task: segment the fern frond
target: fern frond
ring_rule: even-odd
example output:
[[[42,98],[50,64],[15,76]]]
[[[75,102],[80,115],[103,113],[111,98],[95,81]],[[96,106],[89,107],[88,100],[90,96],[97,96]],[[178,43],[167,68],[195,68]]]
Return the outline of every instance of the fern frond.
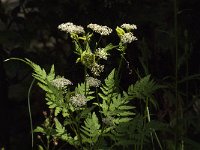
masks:
[[[72,145],[78,145],[78,140],[76,138],[72,138],[70,134],[68,134],[66,128],[61,124],[57,118],[54,118],[55,126],[55,130],[56,132],[54,136],[58,137],[64,141],[65,141]]]
[[[54,65],[52,65],[51,69],[48,75],[45,70],[38,65],[28,59],[25,59],[28,64],[33,68],[34,72],[33,74],[32,74],[34,78],[38,80],[40,82],[39,87],[40,85],[42,89],[43,87],[45,91],[48,89],[44,88],[45,85],[47,85],[47,81],[50,82],[55,78],[55,74]],[[44,84],[43,86],[41,85]]]
[[[144,126],[143,121],[143,117],[141,116],[136,116],[136,117],[131,120],[132,121],[127,122],[123,122],[118,125],[115,130],[112,130],[111,136],[116,143],[114,144],[117,145],[128,146],[136,144],[140,144],[141,140],[143,140],[145,144],[146,143],[149,141],[148,138],[150,135],[146,128]]]
[[[125,92],[124,91],[122,96],[120,93],[115,92],[115,70],[113,70],[108,76],[105,80],[105,84],[102,85],[101,89],[101,93],[99,93],[99,95],[102,99],[102,103],[100,105],[101,109],[102,107],[102,112],[105,117],[111,117],[113,118],[112,122],[116,124],[118,124],[122,122],[126,122],[130,121],[132,116],[134,115],[133,110],[136,107],[130,106],[128,105],[130,99],[129,95]]]
[[[55,79],[55,68],[53,64],[52,66],[48,75],[47,74],[47,79],[49,82]]]
[[[57,116],[61,111],[64,117],[69,116],[69,114],[66,108],[66,103],[65,105],[64,100],[63,91],[60,90],[52,85],[51,83],[55,78],[55,69],[53,64],[52,66],[49,73],[46,73],[46,71],[38,65],[28,59],[26,59],[26,61],[33,69],[34,70],[33,77],[39,81],[38,83],[39,87],[43,89],[46,93],[46,98],[45,98],[47,101],[47,106],[48,104],[49,108],[54,109],[55,116]]]
[[[116,145],[120,145],[124,146],[131,145],[136,144],[134,145],[139,145],[141,144],[141,140],[143,140],[144,144],[150,142],[150,137],[153,132],[160,130],[162,130],[162,131],[167,129],[167,125],[163,123],[157,121],[153,121],[146,123],[144,123],[144,119],[143,116],[139,116],[139,115],[135,117],[130,121],[128,122],[124,122],[120,124],[113,130],[112,131],[111,136],[116,143]],[[130,142],[131,141],[133,142]]]
[[[78,94],[85,95],[87,99],[87,100],[91,100],[95,98],[93,95],[95,92],[90,90],[89,86],[87,83],[85,86],[85,83],[80,83],[82,84],[78,84],[78,85],[75,89],[75,93]]]
[[[83,139],[83,143],[88,143],[92,144],[96,143],[101,132],[100,127],[100,125],[97,117],[94,111],[92,114],[90,113],[84,122],[84,126],[81,127],[81,131],[82,131],[81,135]]]
[[[102,92],[103,93],[99,93],[99,95],[103,100],[104,101],[109,104],[111,100],[111,98],[117,96],[117,93],[113,92],[115,91],[115,82],[114,77],[115,73],[115,69],[114,68],[105,80],[105,84],[101,85],[103,86],[101,87],[100,88]]]
[[[122,97],[119,93],[117,97],[113,97],[112,100],[112,102],[110,104],[109,111],[112,116],[125,117],[132,116],[135,114],[131,111],[136,107],[130,106],[126,103],[128,103],[128,101],[126,101],[124,97]]]
[[[138,81],[133,85],[133,84],[129,86],[128,90],[128,94],[133,98],[144,99],[148,97],[151,97],[152,95],[156,90],[160,88],[160,86],[156,84],[154,80],[150,79],[150,75],[148,75]]]
[[[33,68],[34,72],[33,74],[34,78],[35,78],[40,81],[40,82],[45,83],[44,81],[46,78],[46,73],[44,69],[43,69],[38,65],[28,59],[25,59],[29,65]]]
[[[69,113],[67,109],[65,108],[67,108],[66,104],[64,100],[63,92],[59,90],[53,86],[49,84],[48,85],[48,91],[50,91],[46,93],[46,98],[44,98],[48,101],[47,102],[46,104],[50,107],[48,108],[54,109],[54,115],[57,116],[61,111],[62,113],[62,114],[64,117],[69,116]]]

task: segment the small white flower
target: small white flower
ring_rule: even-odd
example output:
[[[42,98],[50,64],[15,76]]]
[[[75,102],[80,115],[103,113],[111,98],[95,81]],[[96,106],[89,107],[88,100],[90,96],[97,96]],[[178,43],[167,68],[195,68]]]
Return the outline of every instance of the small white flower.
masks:
[[[137,29],[137,26],[133,24],[129,24],[125,23],[121,25],[121,28],[126,29],[128,31],[132,30]]]
[[[82,26],[74,25],[73,23],[69,22],[65,23],[63,23],[58,26],[58,29],[62,31],[64,31],[71,34],[71,33],[80,34],[85,33],[84,28]]]
[[[51,82],[52,85],[60,89],[66,87],[68,85],[72,85],[72,82],[70,80],[63,78],[65,77],[61,77],[56,79],[55,79],[52,81]]]
[[[100,34],[101,35],[109,35],[112,31],[112,29],[106,26],[99,25],[97,24],[92,24],[92,23],[88,25],[87,28],[89,28],[95,32]]]
[[[121,36],[121,39],[122,43],[126,44],[124,43],[130,43],[138,39],[132,34],[134,33],[129,32],[127,33],[125,33],[125,34]]]
[[[104,65],[100,65],[96,63],[94,63],[91,68],[91,72],[96,76],[100,76],[100,73],[103,72],[104,68]]]
[[[99,87],[101,83],[101,81],[95,78],[91,77],[86,77],[86,81],[89,86],[94,87]]]
[[[102,59],[107,60],[107,57],[108,53],[103,49],[105,48],[98,48],[95,53],[95,55]]]
[[[86,105],[87,101],[86,97],[84,95],[80,94],[76,94],[76,95],[71,97],[70,99],[70,103],[71,102],[73,106],[78,107],[80,107]]]

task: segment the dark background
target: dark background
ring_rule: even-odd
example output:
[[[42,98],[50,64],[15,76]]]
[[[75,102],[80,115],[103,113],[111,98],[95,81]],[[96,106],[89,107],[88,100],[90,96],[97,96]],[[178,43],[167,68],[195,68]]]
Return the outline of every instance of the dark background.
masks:
[[[174,0],[1,0],[0,3],[0,147],[3,145],[9,149],[17,150],[20,149],[30,149],[31,138],[27,102],[27,93],[32,79],[31,74],[32,70],[22,63],[18,61],[13,61],[3,62],[3,60],[11,57],[28,58],[45,68],[49,68],[50,64],[55,64],[57,74],[63,75],[75,82],[80,82],[82,79],[81,75],[83,72],[80,65],[74,63],[77,57],[73,53],[73,46],[70,39],[63,33],[57,30],[57,26],[64,22],[72,22],[85,27],[90,23],[95,23],[108,26],[114,29],[124,23],[136,24],[138,28],[134,33],[139,40],[128,46],[126,57],[130,64],[130,68],[138,70],[142,76],[149,73],[159,82],[166,76],[174,76],[175,72],[174,25]],[[199,57],[200,57],[199,45],[200,31],[200,0],[179,0],[178,3],[178,59],[179,60],[178,73],[179,79],[183,79],[186,75],[186,72],[191,75],[200,73]],[[34,127],[43,121],[42,111],[45,110],[43,94],[36,85],[34,87],[31,99],[31,104]],[[189,111],[194,115],[193,104],[194,96],[199,96],[199,80],[189,82],[189,90],[180,85],[180,92],[189,92],[190,99],[184,99],[184,108],[190,104]],[[167,109],[173,109],[173,102],[164,102],[162,96],[158,96],[159,104],[163,111],[155,111],[158,115],[167,112],[164,116],[159,119],[169,122]],[[124,73],[122,77],[123,85],[124,89],[137,78],[135,73],[129,75],[124,63]],[[189,124],[186,128],[186,135],[192,139],[199,139],[199,130]],[[106,62],[110,66],[106,69],[105,74],[109,72],[111,68],[116,67],[118,59],[114,57]],[[115,43],[116,37],[113,35],[107,40]],[[167,83],[171,84],[171,79]]]

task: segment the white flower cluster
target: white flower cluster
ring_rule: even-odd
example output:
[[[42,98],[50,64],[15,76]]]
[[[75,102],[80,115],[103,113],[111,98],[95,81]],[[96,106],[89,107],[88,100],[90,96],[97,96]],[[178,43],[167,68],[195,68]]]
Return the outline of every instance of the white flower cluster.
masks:
[[[108,53],[103,49],[105,48],[98,48],[95,53],[95,55],[102,59],[107,60],[107,57]]]
[[[71,97],[70,100],[71,104],[76,107],[80,107],[86,105],[87,101],[86,97],[84,95],[80,94],[76,94],[76,95]]]
[[[134,33],[129,32],[127,33],[126,33],[123,35],[122,35],[121,39],[122,43],[126,44],[127,43],[131,43],[136,40],[138,39],[132,34]]]
[[[104,68],[104,65],[100,65],[96,63],[94,63],[91,68],[91,72],[96,76],[100,76],[100,73],[103,72]]]
[[[69,22],[65,23],[63,23],[58,26],[58,29],[62,31],[64,31],[71,34],[72,33],[76,34],[80,34],[85,33],[84,28],[82,26],[74,25],[73,23]]]
[[[121,28],[126,29],[128,31],[132,30],[137,29],[137,26],[133,24],[129,24],[125,23],[121,25]]]
[[[89,86],[94,87],[99,87],[101,83],[101,81],[95,78],[91,77],[86,77],[86,82]]]
[[[61,89],[67,86],[68,85],[72,85],[72,82],[70,80],[63,78],[65,77],[62,77],[55,79],[52,81],[51,80],[51,84],[59,89]]]
[[[87,28],[89,28],[93,30],[95,32],[100,34],[101,35],[109,35],[112,31],[112,29],[106,26],[98,25],[99,24],[94,24],[90,23],[92,24],[87,25]]]

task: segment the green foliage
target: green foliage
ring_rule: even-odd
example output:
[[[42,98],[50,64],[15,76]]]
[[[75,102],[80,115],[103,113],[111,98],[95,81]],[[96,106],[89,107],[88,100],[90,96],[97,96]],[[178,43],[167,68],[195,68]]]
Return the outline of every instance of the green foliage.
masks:
[[[45,115],[45,122],[33,131],[42,134],[46,136],[47,146],[48,148],[52,141],[57,143],[57,141],[61,140],[71,145],[77,149],[95,149],[113,147],[128,147],[132,145],[140,146],[146,143],[149,143],[149,139],[156,130],[156,125],[160,123],[153,124],[150,120],[150,116],[148,111],[148,102],[146,101],[145,116],[138,116],[134,117],[136,108],[133,104],[133,100],[138,99],[149,100],[155,91],[160,87],[151,79],[149,75],[141,79],[134,84],[130,85],[127,92],[123,90],[120,92],[117,81],[119,83],[118,77],[121,64],[120,64],[118,69],[113,69],[105,79],[103,83],[93,87],[87,83],[86,76],[88,72],[92,73],[95,78],[92,77],[90,82],[98,82],[94,79],[103,71],[104,66],[99,64],[100,59],[107,60],[108,53],[107,52],[115,48],[119,50],[123,61],[127,44],[133,39],[127,39],[131,37],[123,37],[123,43],[121,39],[125,32],[122,28],[118,27],[116,30],[121,42],[117,45],[109,44],[103,48],[98,48],[100,39],[95,45],[94,52],[92,50],[93,46],[90,45],[92,34],[80,35],[70,31],[70,36],[75,44],[75,53],[79,55],[77,61],[80,61],[84,67],[85,71],[84,82],[73,86],[71,82],[63,77],[57,76],[55,75],[54,64],[48,74],[43,68],[27,59],[26,58],[26,63],[30,65],[33,69],[33,76],[38,82],[39,87],[45,91],[45,99],[49,109],[50,109],[50,116]],[[107,143],[107,138],[109,138],[110,144]],[[108,27],[102,30],[103,31],[108,29]],[[75,27],[73,24],[69,24]]]
[[[105,80],[105,85],[104,85],[100,88],[102,91],[102,93],[99,93],[99,95],[103,100],[103,102],[102,107],[103,107],[106,109],[104,110],[108,110],[108,108],[105,108],[106,106],[104,106],[103,105],[105,102],[105,105],[108,104],[110,104],[111,100],[111,98],[116,96],[115,89],[116,91],[114,76],[115,70],[112,70],[112,71]]]
[[[115,142],[115,145],[120,145],[126,147],[131,146],[135,146],[133,145],[139,146],[141,145],[150,143],[150,139],[152,134],[155,134],[155,131],[165,131],[167,127],[167,125],[161,122],[155,121],[148,122],[146,123],[144,118],[142,117],[144,116],[137,115],[129,122],[125,122],[116,127],[116,129],[112,131],[111,138],[113,138]]]
[[[117,33],[119,37],[120,37],[125,34],[125,32],[122,28],[118,27],[117,26],[116,31]]]
[[[135,107],[128,104],[131,99],[126,92],[123,92],[123,95],[119,94],[121,93],[118,93],[115,87],[115,69],[112,70],[112,71],[105,80],[105,84],[102,85],[101,90],[102,92],[99,93],[99,95],[102,99],[102,104],[100,104],[100,106],[102,110],[101,112],[103,116],[105,116],[103,123],[107,126],[107,129],[104,130],[105,135],[109,135],[111,130],[112,130],[120,124],[125,122],[129,122],[132,118],[134,114],[133,110]]]
[[[32,67],[34,71],[33,76],[33,77],[42,83],[42,84],[47,85],[47,82],[51,82],[55,77],[55,73],[54,66],[53,64],[49,73],[48,75],[45,70],[38,65],[34,63],[28,59],[25,59],[27,63],[28,64]],[[46,91],[47,89],[44,88],[45,89],[42,89]],[[40,87],[42,88],[44,87]]]
[[[118,145],[126,146],[135,145],[140,145],[141,141],[145,143],[149,142],[148,136],[149,138],[150,134],[148,133],[151,133],[151,129],[145,127],[142,116],[137,116],[128,123],[123,123],[118,126],[117,127],[112,133],[113,134],[112,137],[115,141],[115,144]]]
[[[147,97],[151,97],[154,92],[158,89],[160,88],[160,86],[156,84],[154,80],[150,79],[150,75],[148,75],[138,81],[133,85],[133,84],[129,86],[128,90],[128,94],[134,98],[143,99],[144,101]]]
[[[101,89],[102,93],[99,93],[99,95],[102,99],[103,103],[99,105],[102,109],[102,112],[105,117],[115,117],[113,116],[117,117],[113,119],[113,123],[119,124],[121,122],[127,122],[132,119],[128,117],[134,115],[134,113],[130,111],[135,107],[126,105],[129,101],[130,100],[128,96],[125,91],[123,96],[121,96],[121,94],[116,92],[115,85],[115,70],[112,70],[112,71],[105,80],[105,84],[102,85]]]
[[[28,59],[25,59],[27,64],[31,66],[34,72],[32,75],[34,75],[32,76],[40,82],[38,84],[44,91],[48,92],[50,91],[47,85],[48,85],[48,83],[52,81],[55,77],[55,73],[54,66],[53,64],[49,73],[48,75],[45,70],[38,65],[34,63]]]
[[[46,118],[44,122],[41,126],[37,126],[35,130],[33,131],[36,133],[45,134],[47,139],[50,139],[51,136],[55,134],[55,131],[52,126],[52,120],[50,118]]]
[[[147,110],[143,104],[147,105],[149,99],[154,105],[159,104],[160,109],[155,112],[154,108],[149,107],[150,115],[170,123],[172,129],[176,121],[180,118],[185,119],[184,124],[180,134],[180,138],[187,136],[194,137],[198,136],[199,130],[199,115],[195,112],[200,110],[195,104],[199,97],[199,74],[191,75],[199,72],[199,67],[195,67],[198,59],[198,53],[197,51],[199,35],[195,34],[199,27],[198,22],[193,18],[198,18],[199,13],[197,7],[200,0],[186,1],[180,1],[175,8],[171,7],[176,0],[172,1],[161,1],[159,4],[154,1],[143,1],[137,2],[129,0],[119,0],[111,1],[107,0],[99,1],[98,5],[92,1],[71,1],[67,0],[54,2],[45,0],[41,1],[30,1],[20,0],[20,2],[1,1],[1,31],[0,38],[2,57],[12,56],[19,53],[22,58],[24,54],[34,54],[45,62],[46,60],[59,61],[60,66],[69,61],[65,56],[70,51],[65,51],[63,45],[67,41],[55,31],[55,26],[66,18],[66,13],[69,20],[73,20],[78,17],[78,22],[82,24],[94,19],[105,24],[115,25],[119,23],[123,20],[136,20],[139,28],[144,27],[146,29],[140,29],[140,38],[143,37],[142,46],[138,47],[140,52],[128,51],[126,55],[133,57],[134,64],[138,64],[138,60],[146,75],[152,72],[157,77],[174,74],[175,67],[178,73],[178,90],[174,91],[175,86],[173,77],[173,83],[169,80],[164,84],[170,85],[168,88],[170,92],[163,95],[159,93],[155,95],[159,97],[159,101],[151,96],[157,91],[146,83],[140,83],[140,80],[136,82],[140,88],[133,83],[130,87],[130,92],[123,92],[119,93],[113,90],[113,97],[111,93],[109,99],[99,97],[99,104],[105,108],[98,108],[97,96],[90,88],[86,94],[89,104],[77,111],[69,102],[71,96],[75,93],[85,93],[84,84],[82,84],[80,90],[73,90],[76,85],[68,91],[63,91],[51,86],[51,79],[47,80],[48,71],[35,64],[31,66],[36,70],[35,76],[38,80],[38,84],[46,93],[45,97],[47,105],[65,128],[74,135],[70,126],[76,121],[82,125],[87,117],[87,114],[95,112],[99,119],[100,125],[102,119],[98,111],[100,110],[104,118],[106,113],[102,113],[103,110],[110,114],[106,116],[114,116],[114,120],[120,116],[113,115],[118,111],[124,111],[117,108],[124,99],[143,99],[144,103],[136,100],[128,102],[125,107],[133,107],[137,104],[136,114],[141,113],[146,119],[146,113],[141,112]],[[80,57],[84,50],[90,50],[94,52],[95,48],[86,42],[87,40],[92,43],[95,33],[87,33],[82,36],[75,35],[67,36],[76,40],[74,52]],[[9,90],[9,96],[18,93],[22,101],[27,94],[21,94],[19,86],[15,86],[16,83],[11,83]],[[169,150],[176,149],[174,139],[175,136],[173,132],[170,135],[161,133],[164,138],[169,138]],[[185,144],[185,149],[199,149],[197,143],[186,140],[177,139]],[[94,42],[96,48],[100,45],[106,49],[108,46],[103,45],[110,39],[106,39],[98,44]],[[118,26],[116,30],[119,38],[126,32]],[[5,66],[5,69],[12,73],[14,67]],[[125,6],[127,9],[115,9],[117,5]],[[124,51],[125,46],[119,44],[118,50]],[[112,13],[102,17],[107,10],[112,10]],[[178,15],[178,20],[173,20],[172,14]],[[48,52],[59,48],[59,51],[55,51],[57,55]],[[180,98],[179,107],[175,109],[175,104]],[[76,15],[70,15],[73,9],[76,8]],[[174,42],[178,47],[176,56],[175,53]],[[18,75],[17,73],[11,81],[17,82],[16,78]],[[173,22],[178,22],[176,26],[177,32],[175,31]],[[71,64],[63,68],[72,69]],[[104,99],[111,101],[104,105]],[[101,95],[105,97],[104,92],[99,90]],[[140,67],[135,68],[139,74]],[[176,58],[177,64],[173,66],[173,64]],[[154,149],[145,146],[144,149]],[[178,109],[184,113],[177,113]],[[70,115],[74,117],[74,120],[70,119]],[[95,62],[100,62],[96,57]],[[116,19],[112,19],[113,13]],[[140,39],[136,43],[140,45]],[[80,42],[85,41],[87,45]],[[109,112],[111,108],[114,113]],[[130,14],[130,10],[135,11]],[[134,111],[130,109],[131,114]],[[76,59],[81,62],[80,58]],[[165,145],[164,139],[162,144]],[[101,11],[93,11],[97,9]],[[86,15],[88,19],[84,19]],[[16,65],[12,65],[17,69]],[[22,99],[20,95],[24,95]],[[158,125],[155,122],[154,126]],[[174,93],[178,94],[177,97]],[[195,27],[189,26],[194,25]]]
[[[88,84],[82,83],[81,84],[77,84],[79,85],[75,88],[75,93],[82,94],[82,95],[86,95],[86,97],[88,101],[94,99],[95,97],[93,95],[95,92],[91,90],[90,89]]]
[[[56,132],[54,136],[63,140],[64,141],[65,141],[72,145],[78,144],[77,141],[77,139],[76,138],[72,138],[68,132],[67,131],[65,127],[61,124],[57,118],[54,118],[55,126],[55,130]]]
[[[38,145],[38,150],[44,150],[42,146],[40,145]]]
[[[83,143],[88,143],[94,145],[94,143],[96,143],[101,133],[100,126],[98,119],[94,111],[92,114],[90,113],[84,122],[84,127],[83,125],[81,129],[82,133],[81,136],[83,139]]]
[[[34,70],[33,77],[38,80],[38,85],[46,92],[46,96],[47,104],[48,105],[50,109],[54,109],[55,111],[55,116],[57,116],[61,111],[64,116],[68,116],[69,115],[67,110],[66,107],[67,107],[65,103],[64,102],[64,96],[63,91],[57,88],[50,83],[55,79],[55,72],[54,65],[52,65],[52,66],[49,73],[46,73],[46,71],[38,65],[27,59],[26,60],[26,61],[33,69]]]

